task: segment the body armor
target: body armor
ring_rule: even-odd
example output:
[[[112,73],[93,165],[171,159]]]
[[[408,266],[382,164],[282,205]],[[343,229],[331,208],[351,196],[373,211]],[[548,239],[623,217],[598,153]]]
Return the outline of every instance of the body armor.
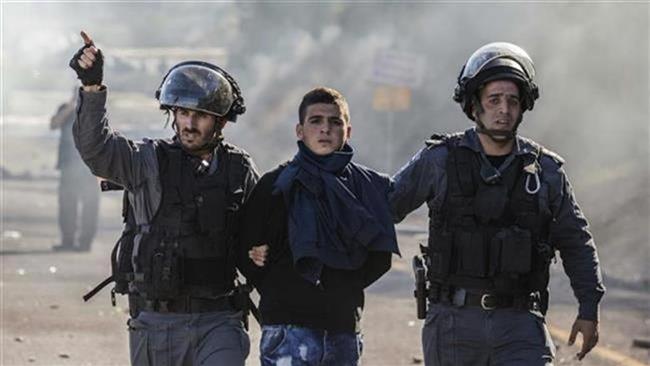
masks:
[[[445,200],[440,210],[432,210],[430,220],[430,234],[427,252],[428,278],[433,293],[442,288],[461,288],[511,296],[525,296],[533,292],[545,292],[548,281],[548,266],[554,252],[547,243],[548,227],[551,216],[545,205],[540,205],[538,194],[530,188],[532,175],[536,175],[538,189],[540,169],[539,161],[541,146],[534,146],[534,154],[516,155],[502,172],[492,167],[484,157],[470,149],[459,145],[462,135],[439,137],[438,144],[446,144],[449,152],[446,165],[448,187]]]
[[[243,202],[244,194],[243,185],[246,169],[242,153],[232,146],[222,143],[217,150],[217,161],[219,166],[216,172],[208,175],[197,169],[201,161],[185,153],[179,145],[160,141],[157,152],[163,196],[160,206],[150,225],[138,227],[141,239],[134,248],[132,259],[134,266],[132,289],[147,301],[169,301],[184,297],[215,299],[234,289],[235,270],[230,229],[233,215]]]
[[[183,152],[181,145],[159,140],[156,148],[163,194],[159,208],[150,225],[137,225],[127,193],[124,194],[123,207],[124,229],[111,254],[112,274],[83,297],[86,302],[109,283],[116,282],[110,296],[115,306],[115,293],[128,294],[131,316],[135,318],[142,309],[167,312],[201,312],[224,308],[231,308],[247,310],[250,304],[247,285],[236,286],[235,253],[232,247],[234,240],[234,215],[244,201],[244,181],[249,168],[244,152],[231,145],[221,142],[217,150],[217,171],[207,175],[199,159]],[[121,187],[104,180],[102,190],[117,190]]]

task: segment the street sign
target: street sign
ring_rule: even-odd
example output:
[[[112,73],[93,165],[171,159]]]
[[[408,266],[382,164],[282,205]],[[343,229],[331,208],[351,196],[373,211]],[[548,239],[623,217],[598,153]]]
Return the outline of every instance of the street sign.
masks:
[[[425,64],[423,56],[416,54],[407,52],[390,50],[379,50],[375,56],[371,73],[370,80],[380,84],[396,86],[404,86],[414,88],[418,87],[422,82]]]
[[[373,98],[373,109],[380,111],[400,111],[409,110],[411,103],[411,92],[410,88],[402,86],[387,86],[383,85],[375,88]]]

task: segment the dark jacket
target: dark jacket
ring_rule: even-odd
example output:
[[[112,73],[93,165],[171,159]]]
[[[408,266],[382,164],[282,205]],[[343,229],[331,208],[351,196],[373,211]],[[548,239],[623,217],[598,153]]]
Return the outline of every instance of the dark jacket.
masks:
[[[320,286],[313,285],[302,277],[294,268],[293,259],[288,240],[288,230],[287,209],[281,194],[273,195],[273,184],[286,165],[286,163],[262,176],[241,211],[241,267],[247,278],[253,282],[261,296],[259,307],[261,312],[263,325],[280,324],[288,324],[331,331],[344,331],[349,332],[357,330],[358,322],[364,303],[363,290],[391,268],[391,252],[370,252],[363,266],[355,270],[338,270],[324,266]],[[262,244],[268,244],[270,249],[266,264],[263,268],[256,267],[248,258],[247,249]]]

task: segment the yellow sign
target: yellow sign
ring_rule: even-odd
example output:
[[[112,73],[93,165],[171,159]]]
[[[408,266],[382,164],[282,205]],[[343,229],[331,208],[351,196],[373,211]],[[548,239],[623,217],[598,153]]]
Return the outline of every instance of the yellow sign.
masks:
[[[409,87],[399,86],[379,86],[375,88],[373,100],[373,108],[378,111],[400,111],[409,110],[411,103],[411,91]]]

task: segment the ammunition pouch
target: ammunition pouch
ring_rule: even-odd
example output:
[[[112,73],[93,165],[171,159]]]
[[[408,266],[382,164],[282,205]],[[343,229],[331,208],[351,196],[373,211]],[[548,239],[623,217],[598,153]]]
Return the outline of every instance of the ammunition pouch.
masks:
[[[429,280],[433,282],[443,281],[447,278],[451,271],[450,267],[452,254],[453,238],[449,232],[444,231],[442,232],[436,232],[434,236],[430,236],[429,240],[427,253],[428,259],[427,263],[428,265],[427,271]]]
[[[490,246],[485,242],[483,232],[479,231],[459,231],[454,232],[453,252],[455,255],[456,269],[455,274],[458,276],[480,278],[485,278],[488,273],[488,261],[485,259],[489,257]]]
[[[533,235],[530,231],[513,225],[495,230],[470,230],[440,231],[435,233],[426,250],[428,258],[427,265],[427,274],[430,282],[468,288],[482,289],[500,294],[521,294],[540,290],[546,286],[548,269],[552,251],[547,245],[534,242]]]
[[[151,272],[145,275],[145,282],[150,286],[145,286],[144,292],[156,299],[172,299],[180,296],[183,283],[183,260],[177,244],[167,245],[163,242],[161,247],[154,251],[153,255],[150,256],[150,266]]]
[[[532,246],[533,246],[531,233],[516,226],[510,226],[497,232],[492,239],[490,245],[490,259],[497,263],[491,263],[494,267],[493,274],[521,275],[529,273],[532,269]]]
[[[134,274],[131,290],[137,292],[147,300],[171,300],[181,297],[214,298],[229,291],[234,287],[235,271],[222,249],[215,245],[210,245],[215,243],[209,237],[197,236],[190,236],[180,237],[176,239],[168,237],[160,231],[153,228],[148,232],[144,232],[140,240],[138,252],[135,258],[138,272]]]

